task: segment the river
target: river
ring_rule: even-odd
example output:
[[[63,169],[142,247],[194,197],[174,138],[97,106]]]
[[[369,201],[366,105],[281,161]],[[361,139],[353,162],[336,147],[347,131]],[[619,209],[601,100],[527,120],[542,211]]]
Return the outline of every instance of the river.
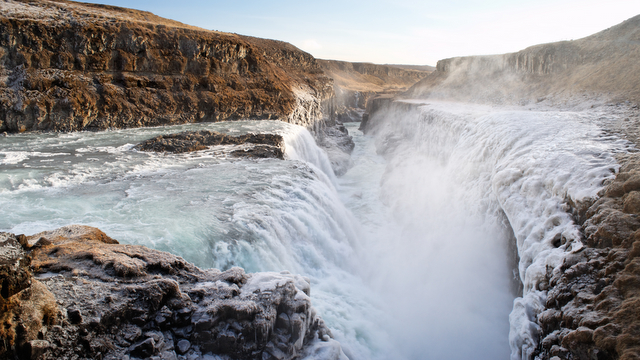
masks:
[[[31,234],[71,224],[94,225],[121,242],[172,252],[199,266],[226,269],[238,265],[248,272],[288,270],[311,278],[311,299],[350,359],[526,359],[536,341],[535,316],[544,302],[545,291],[538,286],[568,252],[579,250],[581,233],[570,215],[567,200],[578,201],[597,196],[605,180],[613,177],[618,168],[614,154],[629,149],[629,144],[601,130],[616,117],[601,111],[529,110],[449,103],[414,104],[390,107],[371,120],[379,124],[371,134],[363,135],[356,123],[345,124],[356,143],[349,172],[340,177],[333,176],[328,159],[304,127],[272,121],[245,121],[92,132],[10,135],[0,139],[0,231]],[[285,137],[286,159],[241,160],[228,156],[230,147],[217,147],[189,154],[154,154],[131,150],[136,143],[160,134],[203,129],[239,134],[250,132],[277,132]],[[516,290],[521,281],[524,292]]]

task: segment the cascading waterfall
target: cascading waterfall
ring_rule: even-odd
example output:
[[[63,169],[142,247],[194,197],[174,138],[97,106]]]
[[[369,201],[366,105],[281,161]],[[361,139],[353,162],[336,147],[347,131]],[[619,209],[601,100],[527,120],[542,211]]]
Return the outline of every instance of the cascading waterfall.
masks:
[[[561,261],[565,253],[580,248],[579,231],[568,214],[565,199],[577,200],[595,196],[604,179],[611,177],[617,166],[611,154],[626,147],[625,143],[603,136],[597,124],[608,121],[606,114],[547,111],[518,111],[457,104],[397,105],[370,120],[378,125],[373,136],[362,136],[355,123],[348,125],[356,143],[350,171],[336,179],[326,156],[303,127],[272,121],[248,121],[70,134],[15,134],[0,141],[0,230],[30,234],[74,223],[96,226],[121,242],[144,245],[174,253],[202,267],[244,267],[247,272],[288,270],[311,278],[311,299],[350,359],[482,359],[527,358],[537,338],[533,318],[545,300],[544,279]],[[189,154],[143,153],[131,150],[134,144],[163,133],[204,129],[237,134],[249,132],[278,132],[285,137],[287,160],[241,160],[227,157],[228,147],[217,147]],[[519,274],[525,293],[519,298],[511,291],[513,274],[507,250],[514,234],[520,257]]]
[[[28,234],[76,223],[98,227],[120,242],[143,245],[177,254],[199,266],[223,269],[241,265],[247,272],[286,270],[308,276],[314,284],[312,294],[313,303],[353,359],[373,358],[371,349],[385,341],[375,322],[366,318],[377,311],[368,299],[372,297],[359,276],[361,267],[357,253],[362,252],[357,221],[344,206],[336,189],[337,180],[326,155],[316,144],[308,131],[299,126],[273,121],[247,121],[85,133],[59,134],[17,134],[6,137],[0,146],[1,174],[0,206],[6,210],[0,218],[0,230]],[[244,160],[226,157],[229,147],[215,147],[194,153],[176,154],[143,153],[131,150],[136,143],[163,133],[208,129],[236,135],[249,132],[275,132],[284,135],[287,161],[274,159]]]
[[[529,359],[536,345],[538,330],[534,317],[543,309],[546,293],[546,282],[551,271],[557,271],[565,255],[582,247],[580,230],[569,214],[568,198],[575,202],[596,197],[605,179],[612,178],[617,168],[613,154],[629,147],[626,142],[604,134],[600,127],[616,117],[596,112],[527,111],[448,103],[434,103],[427,105],[400,103],[375,116],[375,136],[379,149],[388,162],[382,185],[383,198],[390,207],[402,231],[391,241],[379,241],[384,245],[379,257],[388,259],[389,263],[380,274],[392,279],[402,279],[396,290],[405,290],[405,298],[390,297],[389,304],[404,319],[398,331],[405,342],[407,336],[416,338],[431,336],[438,340],[426,349],[405,344],[409,358],[507,358],[507,334],[512,359]],[[505,281],[510,273],[505,252],[513,230],[519,257],[519,276],[524,286],[523,296],[511,303],[510,287]],[[414,312],[420,305],[433,309],[420,314]],[[386,287],[385,294],[396,292]]]

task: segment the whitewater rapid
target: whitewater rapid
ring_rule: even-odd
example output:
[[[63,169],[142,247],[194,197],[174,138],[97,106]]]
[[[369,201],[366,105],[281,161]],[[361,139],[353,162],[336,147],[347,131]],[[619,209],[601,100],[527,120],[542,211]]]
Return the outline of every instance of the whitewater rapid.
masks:
[[[361,134],[356,123],[346,124],[356,144],[348,173],[335,177],[328,159],[304,127],[273,121],[246,121],[68,134],[18,134],[0,138],[0,231],[31,234],[75,223],[98,227],[123,243],[144,245],[177,254],[199,266],[223,269],[241,265],[248,272],[285,270],[311,278],[311,300],[350,359],[527,359],[538,339],[534,319],[544,303],[545,291],[541,285],[548,271],[554,271],[566,253],[580,249],[580,232],[568,212],[567,198],[575,202],[596,196],[605,180],[613,177],[618,167],[613,154],[628,150],[629,144],[600,130],[616,117],[604,112],[532,111],[448,103],[414,104],[394,104],[371,119],[377,125],[371,134]],[[277,132],[285,137],[286,160],[268,159],[252,160],[230,158],[231,147],[216,147],[189,154],[144,153],[131,150],[136,143],[160,134],[205,129],[238,135],[249,132]],[[513,287],[518,281],[525,286],[521,295]],[[509,249],[516,246],[519,256],[517,263]]]

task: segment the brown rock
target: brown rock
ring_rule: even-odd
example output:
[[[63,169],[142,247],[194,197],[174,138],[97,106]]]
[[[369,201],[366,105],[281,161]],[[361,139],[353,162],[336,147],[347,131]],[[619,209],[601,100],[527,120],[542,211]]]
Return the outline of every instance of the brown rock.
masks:
[[[624,192],[627,193],[638,190],[640,190],[640,175],[634,175],[624,182],[623,187]]]
[[[5,233],[0,233],[0,305],[14,295],[26,288],[30,286],[31,276],[28,266],[30,262],[17,239],[13,234]]]
[[[50,245],[31,248],[36,276],[32,285],[11,297],[9,302],[0,303],[0,333],[7,342],[0,342],[0,358],[22,357],[51,359],[152,357],[177,358],[176,351],[198,359],[206,352],[238,359],[262,359],[262,348],[280,349],[284,359],[293,360],[303,352],[309,341],[331,335],[310,304],[307,280],[287,273],[268,273],[246,274],[240,267],[221,272],[215,269],[202,270],[174,255],[138,246],[119,244],[96,228],[74,225],[30,236],[27,240],[33,242],[43,237],[49,239]],[[277,327],[281,318],[292,319],[293,325],[287,328]]]
[[[640,213],[640,191],[632,191],[624,196],[623,210],[625,213],[636,214]]]
[[[14,132],[40,130],[73,131],[87,129],[122,128],[206,121],[245,119],[279,119],[312,128],[322,121],[322,103],[333,96],[332,81],[326,77],[313,57],[287,43],[201,29],[158,17],[150,13],[107,6],[61,1],[6,1],[0,16],[0,48],[2,52],[0,71],[8,76],[7,85],[0,87],[0,131]]]

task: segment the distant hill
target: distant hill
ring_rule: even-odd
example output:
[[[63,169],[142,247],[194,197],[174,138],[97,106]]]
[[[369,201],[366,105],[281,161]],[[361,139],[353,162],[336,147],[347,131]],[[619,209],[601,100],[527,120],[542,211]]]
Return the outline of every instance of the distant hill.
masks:
[[[436,70],[436,67],[428,65],[413,65],[393,64],[384,64],[387,66],[410,70],[415,70],[431,72]]]
[[[583,97],[593,98],[597,97],[615,101],[628,100],[640,102],[640,15],[629,19],[618,25],[579,40],[567,41],[532,46],[521,51],[502,55],[461,57],[439,60],[435,72],[412,87],[404,96],[411,97],[427,97],[456,99],[468,101],[508,103],[539,101],[549,98],[558,100]]]
[[[334,84],[346,90],[375,92],[392,91],[402,91],[407,89],[411,86],[431,73],[435,68],[429,67],[406,65],[380,65],[369,63],[354,63],[342,61],[330,60],[318,60],[319,64],[328,76],[334,80]]]

